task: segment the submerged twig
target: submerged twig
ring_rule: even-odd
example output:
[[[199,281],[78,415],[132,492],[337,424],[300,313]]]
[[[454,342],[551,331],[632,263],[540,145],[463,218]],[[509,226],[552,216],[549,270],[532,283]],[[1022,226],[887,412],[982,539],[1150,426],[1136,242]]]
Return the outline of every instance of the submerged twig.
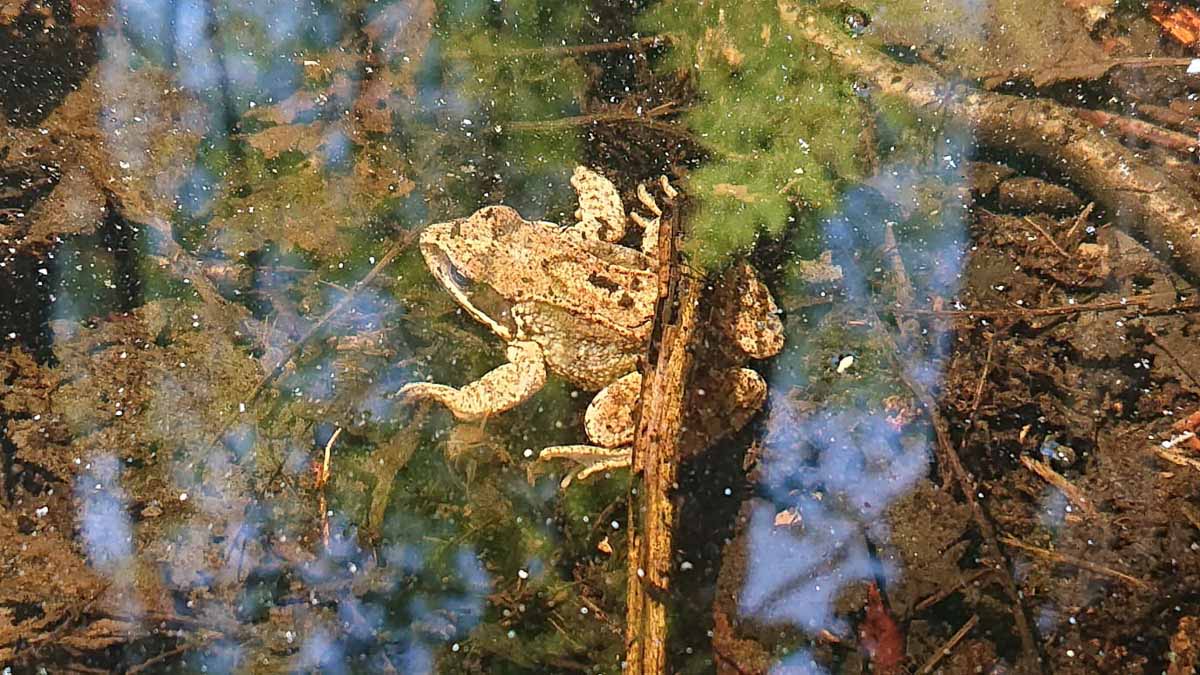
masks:
[[[678,126],[655,121],[655,118],[666,116],[679,112],[671,101],[640,113],[620,111],[612,111],[588,114],[545,120],[523,121],[514,121],[500,126],[500,131],[527,132],[554,131],[599,124],[609,124],[626,122],[639,124],[655,130],[667,130],[671,133],[691,135],[686,130]]]
[[[1040,234],[1048,241],[1058,254],[1067,259],[1072,257],[1070,253],[1063,249],[1049,232],[1029,216],[1025,216],[1024,221],[1034,228]]]
[[[1081,490],[1052,468],[1048,463],[1031,458],[1023,455],[1020,459],[1022,465],[1059,490],[1073,504],[1088,516],[1094,517],[1099,514]]]
[[[896,62],[875,49],[848,36],[796,2],[782,2],[781,17],[798,31],[799,37],[827,51],[837,63],[865,80],[883,95],[896,97],[918,110],[938,110],[971,126],[978,143],[1033,157],[1055,166],[1111,213],[1118,214],[1152,241],[1160,253],[1185,268],[1193,279],[1200,278],[1200,201],[1163,171],[1076,115],[1071,108],[1043,99],[1030,99],[955,86],[927,67]]]
[[[1145,590],[1152,588],[1150,584],[1140,579],[1103,565],[1028,544],[1008,535],[1003,535],[1001,539],[1005,544],[1033,554],[1056,563],[1064,564],[1090,571],[1099,575],[1117,579],[1137,588]]]
[[[667,660],[667,599],[674,551],[672,534],[677,512],[670,496],[675,487],[687,392],[693,361],[692,346],[698,331],[697,306],[704,284],[690,274],[682,273],[677,254],[677,211],[673,210],[669,217],[663,217],[659,232],[659,294],[649,352],[642,384],[633,450],[633,471],[638,491],[629,497],[629,529],[625,647],[626,651],[625,673],[644,675],[669,672]]]
[[[1140,119],[1092,109],[1076,109],[1076,114],[1083,119],[1099,127],[1110,128],[1120,134],[1185,155],[1195,155],[1200,142],[1193,136],[1177,132]]]
[[[373,281],[378,274],[415,241],[419,233],[415,231],[410,231],[390,248],[378,261],[369,272],[352,287],[341,300],[328,310],[291,347],[286,354],[271,370],[258,381],[247,397],[246,404],[253,402],[262,391],[283,373],[286,367],[295,357],[319,332],[327,323],[355,300],[359,292]]]
[[[1015,80],[1028,80],[1036,87],[1042,87],[1067,81],[1088,81],[1097,80],[1107,75],[1116,68],[1143,69],[1168,68],[1187,68],[1191,62],[1190,58],[1131,57],[1103,61],[1064,63],[1038,68],[1015,68],[1003,71],[995,71],[983,74],[979,77],[986,89],[998,88]]]
[[[945,657],[949,655],[955,646],[964,639],[967,634],[975,627],[979,620],[979,615],[973,614],[969,620],[942,646],[929,658],[921,668],[916,671],[916,675],[924,675],[932,672],[939,662]]]
[[[656,35],[633,40],[586,44],[516,50],[513,54],[520,55],[558,57],[574,56],[617,51],[640,51],[668,45],[672,42],[672,35]]]
[[[1163,294],[1147,294],[1116,301],[1112,301],[1041,308],[1031,308],[1013,307],[1001,309],[990,309],[939,310],[923,309],[895,310],[900,314],[940,317],[983,319],[1018,317],[1040,317],[1066,315],[1094,311],[1098,312],[1128,310],[1146,305]],[[1138,312],[1144,316],[1160,315],[1200,310],[1200,301],[1190,299],[1167,307],[1153,308]]]

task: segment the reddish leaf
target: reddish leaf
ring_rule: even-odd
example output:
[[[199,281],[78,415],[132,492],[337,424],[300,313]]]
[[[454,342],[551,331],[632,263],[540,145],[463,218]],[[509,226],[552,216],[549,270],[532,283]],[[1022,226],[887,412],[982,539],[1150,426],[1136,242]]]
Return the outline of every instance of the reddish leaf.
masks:
[[[1200,41],[1200,13],[1190,7],[1180,6],[1174,6],[1160,0],[1156,0],[1149,5],[1149,12],[1152,19],[1169,35],[1178,42],[1186,46],[1196,46]]]
[[[895,675],[903,672],[902,665],[905,658],[905,641],[901,629],[889,614],[876,585],[872,582],[868,587],[868,594],[865,617],[859,627],[860,643],[870,658],[873,666],[873,672],[882,675]]]

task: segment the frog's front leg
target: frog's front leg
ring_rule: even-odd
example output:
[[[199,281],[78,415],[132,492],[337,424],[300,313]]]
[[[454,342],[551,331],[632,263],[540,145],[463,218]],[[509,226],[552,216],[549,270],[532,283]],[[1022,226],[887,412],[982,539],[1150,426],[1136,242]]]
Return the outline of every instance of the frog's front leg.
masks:
[[[541,348],[534,342],[513,342],[508,345],[506,353],[509,362],[485,374],[474,382],[459,388],[429,383],[412,383],[404,386],[399,393],[402,398],[409,400],[433,400],[442,403],[460,420],[475,420],[509,410],[528,400],[543,387],[546,379],[546,367]]]
[[[617,242],[624,236],[626,229],[626,214],[619,194],[612,182],[603,176],[582,166],[577,166],[570,181],[578,196],[578,208],[575,213],[577,223],[565,230],[585,239]]]
[[[540,460],[567,459],[577,463],[579,467],[567,474],[560,483],[564,489],[575,479],[581,480],[599,472],[631,466],[632,446],[635,432],[634,421],[641,389],[641,373],[633,372],[617,380],[603,389],[594,397],[585,414],[585,432],[594,445],[568,445],[545,448],[539,455]]]

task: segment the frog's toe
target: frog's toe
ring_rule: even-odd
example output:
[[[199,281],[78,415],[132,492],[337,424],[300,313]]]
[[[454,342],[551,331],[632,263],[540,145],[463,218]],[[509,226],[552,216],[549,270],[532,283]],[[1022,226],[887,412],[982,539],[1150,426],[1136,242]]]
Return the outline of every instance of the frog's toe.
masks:
[[[632,464],[632,447],[609,448],[587,445],[565,445],[545,448],[539,453],[539,461],[558,459],[567,459],[580,465],[565,475],[560,484],[565,490],[574,480],[583,480],[599,472],[628,467]]]

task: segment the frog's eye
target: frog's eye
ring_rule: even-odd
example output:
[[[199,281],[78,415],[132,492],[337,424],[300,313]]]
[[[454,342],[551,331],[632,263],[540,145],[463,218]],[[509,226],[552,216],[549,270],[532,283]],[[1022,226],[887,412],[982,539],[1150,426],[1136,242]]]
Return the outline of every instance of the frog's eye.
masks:
[[[471,285],[471,281],[456,267],[452,264],[448,264],[447,267],[448,275],[452,283],[459,288],[466,288]]]

